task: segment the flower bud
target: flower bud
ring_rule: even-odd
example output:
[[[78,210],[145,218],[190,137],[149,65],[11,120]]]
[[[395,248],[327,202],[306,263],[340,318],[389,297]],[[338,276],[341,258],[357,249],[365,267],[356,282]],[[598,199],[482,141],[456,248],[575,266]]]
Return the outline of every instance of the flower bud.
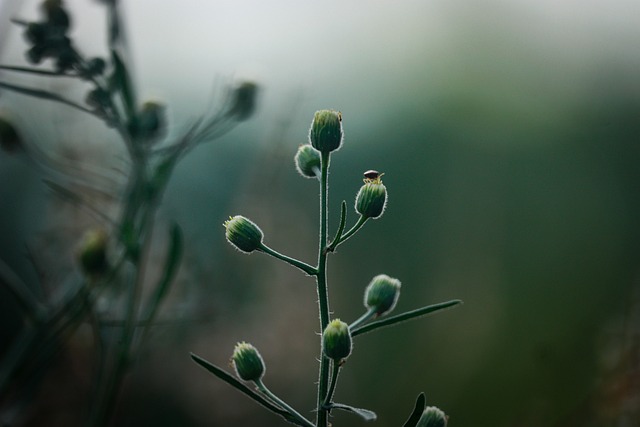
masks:
[[[304,144],[299,147],[294,159],[295,161],[296,168],[301,175],[306,178],[318,178],[320,174],[321,162],[320,153],[309,144]]]
[[[101,229],[94,229],[87,232],[84,236],[78,252],[78,260],[83,271],[86,275],[94,277],[99,276],[107,270],[108,266],[107,252],[108,236],[105,230]]]
[[[238,376],[245,381],[256,381],[262,378],[266,370],[264,362],[258,350],[252,345],[242,341],[235,346],[231,361]]]
[[[393,310],[399,298],[400,294],[401,283],[398,279],[392,278],[384,274],[381,274],[374,277],[366,288],[365,292],[364,303],[367,308],[375,311],[376,316],[381,316]]]
[[[129,124],[129,131],[132,137],[140,140],[147,141],[156,139],[162,136],[166,130],[166,119],[165,106],[157,102],[153,102],[149,101],[144,103],[141,109]]]
[[[245,81],[236,86],[233,90],[230,108],[228,114],[235,117],[237,120],[242,121],[247,119],[252,115],[255,110],[257,97],[259,88],[258,84],[251,81]]]
[[[426,407],[423,413],[416,426],[417,427],[446,427],[448,418],[443,411],[436,407],[429,406],[431,407]]]
[[[257,249],[262,245],[263,235],[262,230],[254,223],[248,219],[240,215],[236,215],[225,222],[224,225],[226,229],[226,239],[239,250],[245,253],[249,253]]]
[[[348,325],[344,322],[338,319],[335,319],[328,324],[323,333],[323,351],[326,356],[327,357],[335,361],[341,361],[350,355],[352,348],[352,341]]]
[[[309,140],[314,148],[321,152],[327,153],[339,149],[343,140],[342,117],[340,112],[332,110],[321,110],[316,112],[309,132]]]
[[[382,183],[379,178],[375,180],[365,180],[365,184],[360,189],[356,197],[355,210],[361,215],[366,218],[371,218],[375,219],[381,216],[385,210],[387,199],[386,187]]]

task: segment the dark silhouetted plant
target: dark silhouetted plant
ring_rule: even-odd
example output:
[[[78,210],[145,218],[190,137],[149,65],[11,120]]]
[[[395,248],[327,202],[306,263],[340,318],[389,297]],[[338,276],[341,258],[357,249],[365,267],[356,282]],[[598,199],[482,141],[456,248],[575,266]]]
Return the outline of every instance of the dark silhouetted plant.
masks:
[[[103,425],[109,422],[123,378],[135,355],[147,327],[153,323],[161,304],[166,298],[179,266],[183,249],[181,228],[175,223],[169,229],[169,243],[159,277],[149,293],[143,293],[155,215],[176,165],[191,150],[200,144],[221,136],[252,115],[258,90],[256,83],[246,81],[228,89],[219,108],[198,118],[180,135],[167,140],[165,106],[155,101],[140,102],[130,67],[117,0],[102,1],[108,20],[108,49],[104,57],[85,57],[78,48],[71,35],[72,18],[61,0],[46,0],[41,3],[42,18],[35,22],[13,19],[13,23],[21,27],[28,46],[26,58],[30,65],[1,65],[0,69],[7,73],[28,74],[45,78],[80,80],[87,88],[84,100],[76,100],[59,93],[0,80],[0,89],[65,106],[95,117],[118,134],[124,145],[128,157],[125,187],[117,196],[119,212],[113,218],[84,198],[82,193],[52,179],[45,181],[54,193],[75,204],[87,209],[101,219],[83,238],[77,257],[80,273],[64,279],[65,296],[61,300],[32,291],[43,286],[33,283],[26,283],[5,263],[0,260],[0,284],[6,288],[20,307],[24,325],[0,361],[0,397],[13,396],[24,399],[25,393],[14,391],[41,374],[66,339],[83,321],[92,324],[97,349],[102,349],[96,358],[95,396],[90,411],[90,425]],[[0,116],[1,148],[6,152],[23,149],[46,170],[54,169],[42,151],[25,143],[9,118]],[[96,309],[96,299],[121,288],[125,294],[118,295],[124,314],[104,313]],[[114,324],[117,332],[112,340],[105,337],[113,335]],[[87,188],[92,183],[81,183]]]

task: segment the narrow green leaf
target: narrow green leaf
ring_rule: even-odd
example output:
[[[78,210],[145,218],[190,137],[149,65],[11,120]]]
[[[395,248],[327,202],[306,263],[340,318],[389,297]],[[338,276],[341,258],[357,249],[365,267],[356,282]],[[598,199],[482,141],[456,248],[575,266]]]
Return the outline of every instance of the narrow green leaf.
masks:
[[[285,418],[288,422],[300,425],[300,423],[290,414],[286,411],[272,403],[224,370],[200,357],[192,353],[189,355],[196,363],[211,373],[261,405],[267,409]]]
[[[416,401],[414,409],[411,415],[402,427],[415,427],[417,424],[426,406],[426,398],[424,393],[420,393]]]
[[[331,403],[327,409],[335,409],[347,411],[355,414],[360,416],[366,421],[376,421],[377,417],[376,413],[372,411],[366,409],[356,408],[348,405],[336,403]]]
[[[155,290],[143,319],[149,324],[153,321],[160,305],[166,296],[180,264],[183,251],[183,241],[181,228],[175,222],[170,231],[170,243],[162,277],[156,286]]]
[[[131,78],[125,64],[115,49],[111,49],[111,53],[114,69],[111,79],[111,84],[112,88],[116,89],[121,93],[122,99],[128,118],[132,120],[135,116],[136,106],[136,98]]]
[[[118,11],[117,0],[112,0],[108,2],[109,14],[108,13],[109,30],[109,45],[113,46],[120,40],[121,36],[121,28],[119,16]]]
[[[33,74],[49,76],[54,77],[77,77],[77,74],[71,74],[63,73],[56,71],[46,70],[42,70],[37,68],[17,66],[0,65],[0,69],[3,70]]]
[[[461,299],[449,301],[424,307],[407,312],[384,319],[373,322],[357,328],[351,331],[352,337],[369,332],[377,329],[424,316],[455,306],[462,303]]]
[[[337,245],[340,241],[342,237],[346,223],[346,216],[347,206],[346,201],[343,200],[341,204],[341,213],[339,225],[338,229],[334,238],[329,246],[328,245],[327,251],[330,252],[334,251]]]
[[[93,111],[63,97],[54,93],[42,90],[25,87],[2,82],[0,82],[0,87],[11,91],[36,98],[58,102],[76,109],[93,115]]]

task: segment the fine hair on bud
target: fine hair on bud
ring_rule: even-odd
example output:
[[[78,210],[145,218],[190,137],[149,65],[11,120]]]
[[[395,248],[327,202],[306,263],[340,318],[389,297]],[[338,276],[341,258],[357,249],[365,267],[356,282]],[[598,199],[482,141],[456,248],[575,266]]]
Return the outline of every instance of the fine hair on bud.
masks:
[[[381,274],[374,277],[366,288],[365,292],[364,303],[367,308],[375,311],[376,316],[381,316],[388,313],[393,310],[399,298],[400,294],[401,282],[397,278],[392,278],[385,274]]]
[[[299,147],[294,158],[297,171],[305,178],[319,178],[321,171],[321,160],[320,153],[309,144],[304,144]]]
[[[387,193],[386,188],[379,178],[375,180],[366,180],[365,184],[359,190],[356,197],[355,208],[358,213],[364,217],[369,218],[376,219],[383,215],[387,202]]]
[[[243,253],[250,253],[262,246],[263,234],[262,230],[254,223],[250,220],[240,215],[236,215],[225,222],[224,225],[226,229],[225,237],[235,247]]]
[[[425,408],[421,417],[415,427],[446,427],[448,422],[448,418],[443,411],[438,408],[433,406],[430,406]]]
[[[342,143],[343,139],[342,116],[340,112],[333,110],[320,110],[315,113],[309,133],[309,141],[314,148],[323,153],[328,153],[339,149]]]
[[[351,354],[352,348],[352,340],[348,325],[344,322],[338,319],[335,319],[328,324],[323,333],[323,351],[326,357],[335,361],[341,362]]]
[[[235,347],[231,358],[231,362],[239,378],[240,378],[246,381],[259,381],[264,375],[266,368],[262,357],[256,348],[251,344],[244,342],[240,342]]]

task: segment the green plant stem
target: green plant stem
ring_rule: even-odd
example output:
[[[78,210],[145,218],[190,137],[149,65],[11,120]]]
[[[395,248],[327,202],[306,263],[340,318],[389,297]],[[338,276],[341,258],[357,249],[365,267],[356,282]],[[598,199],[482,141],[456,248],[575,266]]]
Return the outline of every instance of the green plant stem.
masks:
[[[307,274],[307,275],[314,276],[318,274],[318,270],[314,267],[296,259],[287,256],[280,253],[261,243],[260,247],[257,249],[260,251],[283,261],[293,266],[298,268]]]
[[[300,414],[294,409],[285,402],[278,397],[268,389],[260,379],[255,381],[257,388],[271,400],[276,404],[285,410],[301,423],[300,425],[308,427],[315,427],[313,423]]]
[[[341,213],[339,225],[338,229],[334,238],[331,242],[327,248],[327,252],[333,252],[340,241],[343,234],[346,223],[346,213],[347,209],[346,202],[343,200],[341,204]]]
[[[333,249],[347,240],[357,232],[366,222],[369,218],[369,217],[360,216],[360,217],[354,226],[348,231],[334,244],[332,244]]]
[[[372,308],[367,311],[359,318],[349,325],[349,330],[352,331],[369,320],[375,315],[376,311],[376,310]]]
[[[328,324],[330,315],[326,275],[327,247],[328,211],[328,171],[330,159],[330,153],[322,151],[321,156],[320,202],[320,230],[317,275],[317,286],[321,333],[322,333]],[[327,427],[327,410],[323,408],[324,399],[327,394],[329,372],[328,365],[329,359],[325,357],[321,345],[320,356],[320,363],[317,400],[317,418],[316,423],[317,427]]]
[[[341,363],[336,363],[336,361],[332,361],[332,372],[330,384],[329,389],[323,404],[323,408],[329,408],[333,397],[337,383],[338,378],[341,367]]]

